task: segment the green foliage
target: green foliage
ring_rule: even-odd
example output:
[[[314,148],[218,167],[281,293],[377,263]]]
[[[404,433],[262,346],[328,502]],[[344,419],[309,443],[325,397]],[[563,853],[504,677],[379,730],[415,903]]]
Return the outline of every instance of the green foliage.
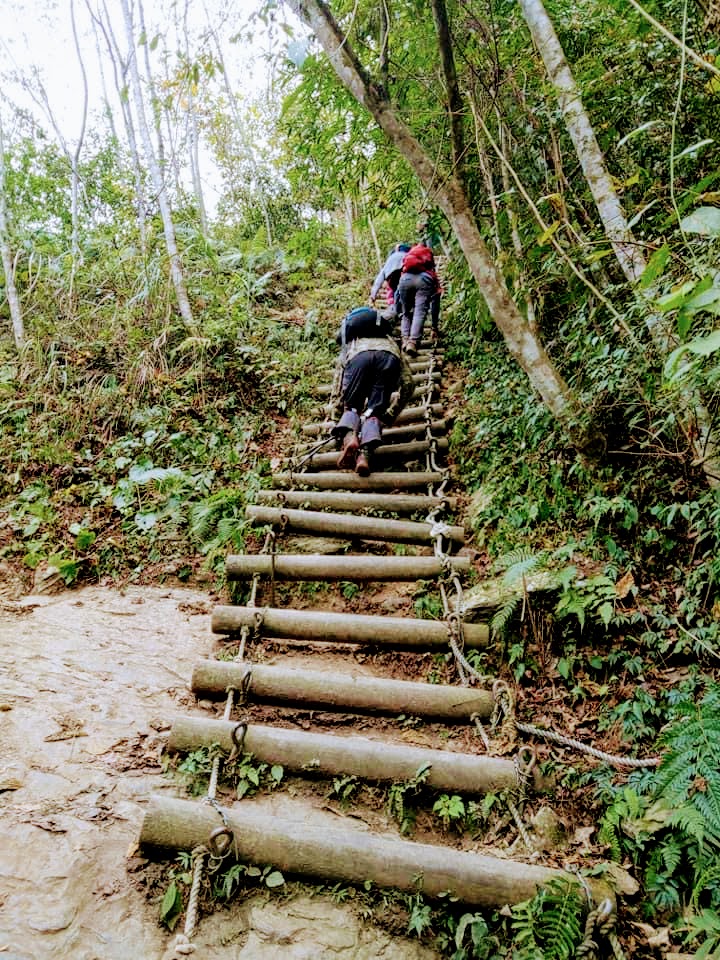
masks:
[[[418,797],[430,774],[431,764],[427,763],[422,765],[411,779],[405,782],[392,784],[388,791],[387,802],[388,812],[399,824],[401,833],[405,834],[411,831],[414,825],[416,816],[416,810],[408,805],[408,800]]]
[[[264,867],[239,863],[234,863],[226,870],[216,874],[213,884],[213,893],[216,898],[227,901],[231,900],[243,885],[248,881],[255,885],[269,889],[276,889],[285,885],[285,878],[281,872],[268,865]]]
[[[655,798],[672,811],[668,824],[677,828],[682,836],[695,840],[701,849],[706,845],[717,848],[720,844],[720,690],[713,686],[698,703],[680,702],[674,710],[674,721],[661,736],[660,743],[664,750],[662,762],[658,770],[655,783]]]
[[[198,795],[206,792],[214,757],[219,755],[219,745],[215,744],[210,748],[201,747],[187,754],[177,766],[176,771],[178,777],[191,795]]]
[[[582,939],[584,903],[577,885],[562,881],[553,881],[543,888],[533,899],[512,907],[512,919],[511,924],[515,945],[514,956],[519,960],[571,960]]]
[[[451,824],[462,822],[466,815],[466,807],[462,798],[457,795],[442,794],[435,802],[433,806],[433,811],[440,819],[443,825],[443,828],[447,830]]]
[[[252,796],[262,789],[273,791],[279,787],[284,777],[284,768],[278,764],[271,765],[267,763],[256,761],[252,754],[243,753],[241,757],[232,764],[227,764],[224,773],[226,778],[232,781],[235,787],[237,798],[241,799],[246,796]]]

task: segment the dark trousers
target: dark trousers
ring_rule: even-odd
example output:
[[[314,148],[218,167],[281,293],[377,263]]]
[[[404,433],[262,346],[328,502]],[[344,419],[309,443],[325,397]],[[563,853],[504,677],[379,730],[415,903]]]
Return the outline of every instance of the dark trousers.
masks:
[[[399,387],[401,364],[399,358],[387,351],[377,351],[373,350],[360,352],[346,365],[342,380],[342,394],[344,406],[360,413],[369,408],[374,416],[382,420],[386,414],[392,393]]]
[[[400,302],[401,334],[403,340],[411,339],[417,342],[421,338],[424,324],[428,311],[437,292],[437,285],[433,278],[425,273],[402,273],[397,293]],[[436,309],[439,314],[439,298]]]

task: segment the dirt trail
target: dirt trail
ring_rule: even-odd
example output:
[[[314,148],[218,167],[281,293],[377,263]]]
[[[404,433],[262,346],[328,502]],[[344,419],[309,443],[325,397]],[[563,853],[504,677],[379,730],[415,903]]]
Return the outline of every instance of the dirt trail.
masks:
[[[215,645],[209,625],[211,607],[207,595],[183,589],[129,588],[122,593],[97,586],[50,596],[31,596],[17,603],[0,605],[0,726],[3,735],[0,762],[0,815],[3,824],[0,848],[0,954],[4,960],[151,960],[162,956],[170,936],[157,925],[157,909],[134,887],[125,858],[137,839],[145,804],[152,793],[178,790],[158,766],[166,728],[173,715],[198,711],[187,686],[195,660],[211,655]],[[318,898],[300,898],[279,908],[259,897],[205,921],[195,939],[198,960],[245,960],[350,958],[416,960],[437,956],[417,945],[362,926],[350,911]]]
[[[3,708],[0,810],[4,825],[0,864],[3,899],[0,908],[0,947],[31,958],[119,958],[157,955],[166,939],[140,894],[134,890],[127,875],[125,857],[138,832],[143,806],[150,793],[172,788],[157,764],[162,742],[156,729],[191,700],[185,688],[193,661],[213,648],[205,612],[210,609],[205,596],[185,590],[130,588],[123,594],[95,586],[50,597],[28,597],[14,613],[4,612],[0,621],[0,696]]]

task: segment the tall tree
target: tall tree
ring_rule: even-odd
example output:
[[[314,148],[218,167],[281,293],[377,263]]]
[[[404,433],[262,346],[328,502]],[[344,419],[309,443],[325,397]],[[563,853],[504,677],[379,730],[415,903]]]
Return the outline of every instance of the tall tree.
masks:
[[[523,15],[557,96],[559,106],[607,236],[623,271],[628,280],[634,284],[645,270],[646,261],[641,248],[633,236],[590,120],[583,103],[580,91],[576,83],[552,22],[548,15],[542,0],[519,0]]]
[[[309,25],[323,47],[337,76],[354,97],[367,109],[409,164],[424,187],[434,198],[447,217],[485,299],[492,318],[502,333],[511,354],[520,365],[550,411],[564,423],[577,442],[583,442],[577,435],[576,422],[579,412],[574,396],[550,359],[542,343],[528,325],[511,296],[503,278],[484,243],[469,199],[462,183],[454,171],[438,179],[436,163],[399,115],[381,85],[372,80],[360,62],[351,44],[323,0],[285,0],[295,13]]]
[[[163,224],[166,247],[170,264],[170,271],[178,305],[182,318],[188,327],[196,328],[187,292],[180,255],[177,244],[174,222],[163,171],[155,151],[146,118],[140,73],[137,60],[137,48],[132,15],[128,0],[121,0],[129,51],[129,66],[130,86],[134,100],[136,117],[147,163],[149,167]]]
[[[10,313],[15,344],[19,351],[23,346],[25,339],[23,316],[15,281],[15,270],[10,238],[9,223],[9,205],[7,201],[7,185],[5,151],[4,134],[2,120],[0,116],[0,255],[3,267],[5,293]]]

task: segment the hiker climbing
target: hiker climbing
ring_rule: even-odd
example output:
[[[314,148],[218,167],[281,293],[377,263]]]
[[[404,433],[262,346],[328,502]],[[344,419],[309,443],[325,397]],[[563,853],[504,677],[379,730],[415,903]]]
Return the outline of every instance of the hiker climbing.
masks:
[[[439,299],[441,291],[432,250],[426,243],[421,242],[414,245],[405,255],[397,291],[401,324],[402,350],[410,356],[415,356],[428,312],[430,311],[434,337],[437,336],[439,316]]]
[[[342,349],[336,367],[328,412],[337,422],[330,432],[343,444],[337,464],[340,469],[354,469],[359,476],[367,476],[370,472],[370,458],[372,451],[381,441],[383,425],[391,424],[412,395],[414,385],[411,372],[391,334],[391,317],[367,306],[353,309],[344,319],[336,339]]]
[[[378,272],[370,290],[369,300],[370,306],[374,306],[384,283],[386,287],[387,307],[392,307],[396,314],[398,313],[397,289],[400,280],[405,254],[411,250],[410,244],[402,243],[397,243],[392,248],[385,262]]]

